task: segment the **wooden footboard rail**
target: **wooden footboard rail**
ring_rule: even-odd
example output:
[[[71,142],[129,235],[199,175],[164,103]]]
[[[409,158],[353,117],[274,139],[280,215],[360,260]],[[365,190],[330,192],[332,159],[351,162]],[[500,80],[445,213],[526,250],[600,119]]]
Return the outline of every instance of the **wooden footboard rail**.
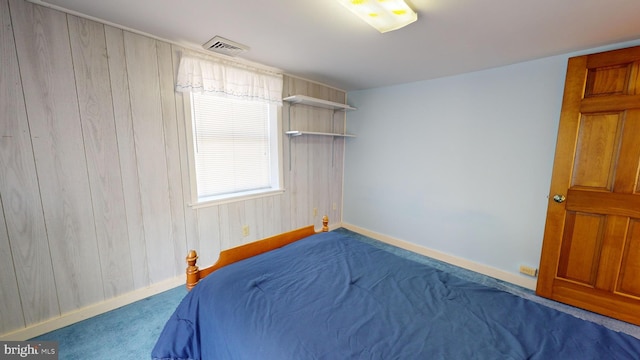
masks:
[[[307,237],[316,233],[315,229],[313,225],[308,226],[256,241],[232,248],[222,251],[218,259],[214,265],[200,270],[196,264],[198,257],[196,250],[190,250],[186,258],[187,263],[186,274],[187,279],[186,284],[187,289],[190,290],[203,278],[212,272],[222,267],[280,247]],[[324,216],[322,220],[322,232],[328,232],[328,217]]]

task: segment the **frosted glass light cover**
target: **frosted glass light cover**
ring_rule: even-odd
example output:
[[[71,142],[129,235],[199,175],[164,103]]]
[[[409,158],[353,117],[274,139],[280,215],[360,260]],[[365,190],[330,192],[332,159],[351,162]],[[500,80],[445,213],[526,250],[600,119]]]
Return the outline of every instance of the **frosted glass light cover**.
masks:
[[[382,33],[398,29],[416,21],[418,15],[402,0],[338,0],[341,4],[347,8],[370,25]]]

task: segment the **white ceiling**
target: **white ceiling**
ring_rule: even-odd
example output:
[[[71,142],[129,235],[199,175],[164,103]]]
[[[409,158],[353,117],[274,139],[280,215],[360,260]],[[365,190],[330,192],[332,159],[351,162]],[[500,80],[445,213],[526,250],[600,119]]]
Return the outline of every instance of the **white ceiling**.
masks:
[[[640,0],[408,0],[409,5],[418,13],[418,21],[402,29],[382,34],[357,18],[335,0],[43,0],[31,0],[37,3],[48,3],[60,8],[188,46],[198,47],[217,35],[251,47],[242,58],[280,69],[288,73],[323,83],[349,91],[417,81],[490,68],[640,38]]]

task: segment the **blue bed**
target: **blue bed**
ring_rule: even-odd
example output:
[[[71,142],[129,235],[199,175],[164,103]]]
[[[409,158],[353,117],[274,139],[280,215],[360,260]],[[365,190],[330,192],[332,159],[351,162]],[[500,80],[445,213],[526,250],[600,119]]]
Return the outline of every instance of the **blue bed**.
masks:
[[[152,353],[152,359],[245,359],[249,360],[362,359],[640,359],[640,340],[502,291],[464,280],[421,263],[399,256],[340,232],[330,232],[314,235],[286,246],[219,269],[204,279],[186,296],[167,323]]]

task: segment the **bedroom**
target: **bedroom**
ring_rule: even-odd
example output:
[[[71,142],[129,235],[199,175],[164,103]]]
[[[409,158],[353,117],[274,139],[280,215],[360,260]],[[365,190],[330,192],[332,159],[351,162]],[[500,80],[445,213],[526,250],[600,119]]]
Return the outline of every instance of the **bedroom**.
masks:
[[[1,226],[2,334],[20,332],[23,339],[183,283],[184,257],[188,248],[197,248],[208,263],[220,249],[311,223],[319,224],[321,214],[328,214],[333,223],[397,239],[450,256],[449,261],[533,289],[536,280],[518,274],[518,265],[538,267],[567,58],[574,55],[640,44],[640,31],[629,23],[627,32],[594,45],[541,58],[453,76],[348,91],[348,102],[359,110],[347,113],[347,129],[358,138],[345,140],[344,172],[339,161],[329,182],[316,176],[330,165],[331,142],[307,140],[292,153],[292,171],[284,178],[291,190],[284,195],[192,210],[187,204],[189,195],[184,133],[177,102],[167,101],[162,92],[172,91],[175,45],[99,24],[20,0],[2,1],[2,107],[20,134],[32,134],[20,139],[19,146],[2,152],[3,166],[16,172],[11,179],[2,181],[3,221]],[[111,85],[98,94],[100,111],[60,99],[80,99],[83,76],[68,38],[73,25],[104,33],[102,48],[114,49],[105,68],[88,80]],[[289,76],[286,91],[344,102],[345,92]],[[115,121],[98,130],[101,136],[92,138],[91,128],[82,125],[94,116],[109,116]],[[41,23],[48,31],[30,36],[25,24]],[[163,119],[163,123],[136,122],[130,115]],[[131,104],[118,88],[127,76]],[[243,237],[243,226],[249,226],[249,236]],[[40,93],[45,86],[56,91]]]

